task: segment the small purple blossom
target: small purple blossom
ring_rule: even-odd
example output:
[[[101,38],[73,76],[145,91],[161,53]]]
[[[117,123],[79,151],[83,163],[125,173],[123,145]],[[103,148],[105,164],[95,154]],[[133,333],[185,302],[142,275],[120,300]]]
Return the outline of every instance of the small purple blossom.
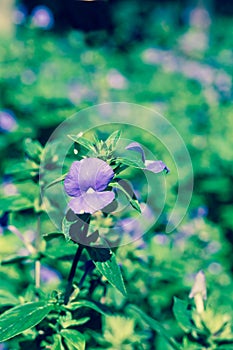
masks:
[[[46,6],[37,6],[33,9],[32,14],[32,23],[37,27],[48,30],[52,28],[54,24],[54,17],[52,11]]]
[[[151,226],[154,222],[154,215],[151,208],[146,204],[142,203],[141,204],[141,208],[142,212],[139,216],[135,217],[127,217],[120,220],[117,224],[117,228],[124,234],[128,234],[134,241],[139,239],[148,229],[148,226]]]
[[[17,125],[14,114],[12,111],[8,110],[0,110],[0,131],[5,132],[9,132],[14,131],[17,127]]]
[[[15,9],[13,12],[13,21],[16,25],[20,25],[24,24],[25,20],[26,20],[27,12],[26,8],[23,4],[19,4]]]
[[[108,83],[111,88],[119,90],[122,89],[126,89],[128,84],[127,80],[119,71],[115,69],[111,69],[108,73],[107,75],[107,79]]]
[[[59,273],[51,267],[41,265],[41,281],[44,283],[58,283],[60,281],[61,277]]]
[[[97,158],[88,158],[73,162],[67,175],[64,182],[65,191],[69,196],[74,197],[69,203],[69,207],[77,214],[89,213],[92,214],[104,208],[114,200],[115,196],[112,191],[104,191],[112,179],[114,175],[112,168],[104,161]]]
[[[170,171],[164,163],[160,160],[156,161],[150,160],[146,160],[145,157],[145,153],[141,145],[137,142],[131,142],[126,148],[126,150],[134,151],[140,153],[142,160],[145,165],[144,171],[145,169],[154,173],[159,173],[163,171],[164,170],[165,170],[167,174]]]

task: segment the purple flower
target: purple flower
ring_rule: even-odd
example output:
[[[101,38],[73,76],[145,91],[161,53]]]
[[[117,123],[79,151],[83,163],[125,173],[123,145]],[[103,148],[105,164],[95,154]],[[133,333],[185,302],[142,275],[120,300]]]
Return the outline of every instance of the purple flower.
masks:
[[[59,273],[55,270],[50,267],[41,265],[41,279],[43,283],[56,283],[60,281],[61,277]]]
[[[154,214],[152,210],[147,204],[141,202],[141,206],[142,212],[139,216],[135,217],[127,217],[122,219],[118,221],[116,228],[119,229],[122,234],[128,234],[134,241],[139,239],[144,233],[148,231],[149,227],[153,225],[154,221]]]
[[[15,9],[13,12],[13,20],[16,25],[21,25],[25,22],[27,14],[27,11],[25,6],[21,4],[19,4]]]
[[[68,195],[75,198],[70,200],[69,207],[77,214],[89,213],[92,214],[99,210],[103,209],[105,207],[113,201],[115,197],[113,191],[104,191],[112,179],[114,175],[112,168],[105,162],[97,158],[88,158],[73,162],[70,168],[69,172],[66,177],[64,183],[65,190]]]
[[[47,29],[49,29],[48,30],[52,28],[54,24],[54,17],[52,11],[46,6],[42,6],[42,5],[34,8],[32,12],[32,21],[35,26],[40,28]]]
[[[0,131],[5,132],[9,132],[13,131],[17,128],[17,124],[15,118],[15,117],[12,111],[8,110],[0,110]]]
[[[141,145],[137,142],[131,142],[126,148],[126,150],[134,151],[140,153],[142,158],[143,163],[145,164],[145,168],[143,169],[150,171],[154,173],[158,173],[163,171],[164,170],[165,170],[167,174],[170,170],[167,167],[161,160],[157,161],[147,160],[145,158],[145,154],[143,149]]]

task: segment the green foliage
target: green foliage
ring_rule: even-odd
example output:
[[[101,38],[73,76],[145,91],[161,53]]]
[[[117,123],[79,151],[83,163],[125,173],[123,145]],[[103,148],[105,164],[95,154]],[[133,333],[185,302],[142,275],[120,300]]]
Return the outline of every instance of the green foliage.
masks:
[[[210,26],[203,29],[190,22],[178,27],[181,12],[182,20],[186,20],[186,9],[170,4],[153,11],[149,2],[143,10],[138,2],[121,2],[114,19],[118,26],[115,36],[107,46],[92,48],[87,46],[82,34],[72,29],[65,34],[37,30],[29,19],[25,25],[16,28],[16,36],[9,40],[1,39],[0,88],[2,92],[0,110],[13,112],[16,125],[11,131],[4,130],[0,118],[0,166],[3,174],[0,198],[1,225],[0,230],[1,279],[0,302],[0,339],[8,350],[36,349],[71,350],[75,349],[164,350],[178,349],[189,350],[225,350],[233,348],[232,309],[233,288],[232,269],[232,138],[232,35],[232,18],[211,17]],[[54,227],[44,210],[46,205],[58,212],[59,199],[42,204],[38,184],[40,161],[44,159],[43,147],[52,132],[59,124],[78,111],[105,101],[126,101],[139,104],[162,113],[180,133],[191,155],[195,179],[195,186],[189,212],[175,232],[166,236],[163,232],[165,223],[174,204],[177,191],[176,166],[162,143],[136,128],[115,126],[110,131],[104,126],[95,129],[95,136],[90,132],[79,135],[69,135],[73,144],[62,167],[59,161],[64,148],[51,141],[50,157],[45,161],[48,177],[44,183],[44,173],[40,172],[42,188],[55,194],[62,183],[72,162],[86,156],[98,156],[109,163],[116,175],[109,187],[125,199],[131,216],[135,217],[142,207],[132,190],[118,182],[119,178],[132,179],[134,189],[144,198],[145,187],[139,174],[144,165],[136,152],[119,152],[122,138],[136,140],[161,159],[172,169],[166,181],[167,195],[165,208],[158,221],[145,236],[117,250],[105,245],[101,248],[84,249],[71,284],[71,294],[67,305],[63,304],[67,280],[77,245],[69,233],[77,221],[66,217],[60,230]],[[194,300],[187,301],[196,272],[202,269],[206,275],[207,295],[203,312],[199,313]],[[105,232],[95,231],[92,237],[94,242],[103,234],[105,239],[111,237],[111,227],[115,220],[128,217],[128,209],[120,214],[92,218],[91,225],[98,228],[99,221],[104,225]],[[151,209],[157,212],[160,198],[160,176],[153,179],[154,195],[151,201]],[[147,22],[143,22],[141,17],[146,10],[151,14]],[[134,240],[133,233],[124,232],[124,237]],[[138,18],[140,30],[131,31]],[[202,39],[207,44],[204,49],[197,48]],[[138,33],[148,39],[137,43]],[[179,169],[184,180],[187,169]],[[135,114],[135,122],[144,116]],[[58,213],[62,223],[64,211]],[[145,120],[145,129],[151,130]],[[191,40],[198,34],[200,39]],[[62,168],[63,174],[55,172]]]
[[[185,332],[190,334],[189,338],[183,337],[183,348],[185,349],[189,347],[196,349],[200,343],[205,344],[207,349],[217,349],[226,347],[227,348],[233,345],[232,330],[231,332],[230,320],[222,315],[216,311],[215,313],[212,308],[208,308],[200,313],[198,311],[198,305],[196,305],[196,309],[191,309],[189,305],[185,302],[175,297],[174,302],[173,311],[177,321],[182,328]],[[189,341],[191,335],[192,342]]]
[[[121,131],[119,130],[114,131],[106,140],[105,143],[107,147],[110,151],[114,151],[116,148],[121,135]]]
[[[61,332],[61,336],[65,339],[65,343],[66,343],[69,349],[71,345],[74,349],[81,350],[85,350],[85,339],[83,335],[79,332],[75,330],[62,330]]]
[[[31,302],[26,304],[17,306],[12,308],[5,312],[0,316],[0,342],[5,341],[21,333],[30,328],[35,326],[43,320],[54,307],[54,305],[50,303],[42,302]]]
[[[85,307],[90,308],[103,315],[106,316],[108,315],[108,313],[101,305],[97,305],[97,304],[88,300],[80,300],[78,301],[74,301],[66,306],[67,309],[70,310],[76,310],[80,308]]]
[[[93,143],[87,139],[81,136],[77,135],[78,136],[72,135],[68,135],[69,138],[73,141],[79,144],[88,150],[92,152],[96,153],[96,149]]]
[[[122,180],[118,182],[111,182],[109,185],[122,191],[126,196],[129,201],[129,202],[133,208],[137,210],[140,214],[141,213],[141,209],[138,201],[135,195],[132,190],[127,183]]]
[[[144,321],[155,331],[162,335],[167,341],[171,346],[174,349],[178,350],[179,348],[179,344],[177,343],[176,342],[170,334],[169,336],[169,331],[161,325],[161,323],[153,319],[144,313],[141,309],[134,305],[129,305],[128,309],[129,309],[130,312],[131,310],[137,314]]]
[[[30,159],[36,163],[40,164],[41,157],[42,153],[42,147],[40,143],[37,140],[25,139],[24,144],[24,148],[26,156]]]
[[[184,330],[189,331],[197,331],[197,329],[193,323],[192,318],[192,314],[191,310],[188,309],[188,304],[182,300],[178,299],[179,298],[174,298],[174,304],[173,309],[174,315],[177,321],[181,326]]]
[[[127,293],[125,287],[120,269],[117,263],[115,255],[110,249],[104,248],[95,248],[95,254],[93,254],[93,248],[89,248],[88,251],[98,271],[107,279],[109,283],[115,287],[121,292],[124,297]],[[107,258],[103,257],[103,252],[105,257],[107,253]]]

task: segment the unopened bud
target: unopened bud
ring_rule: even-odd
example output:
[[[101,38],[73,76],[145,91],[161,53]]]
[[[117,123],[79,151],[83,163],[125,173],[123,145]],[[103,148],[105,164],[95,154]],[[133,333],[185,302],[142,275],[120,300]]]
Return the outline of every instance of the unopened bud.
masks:
[[[202,313],[204,310],[204,300],[208,299],[207,298],[206,283],[204,272],[201,270],[196,274],[195,279],[193,286],[189,295],[189,298],[194,298],[194,300],[196,307],[198,313]]]

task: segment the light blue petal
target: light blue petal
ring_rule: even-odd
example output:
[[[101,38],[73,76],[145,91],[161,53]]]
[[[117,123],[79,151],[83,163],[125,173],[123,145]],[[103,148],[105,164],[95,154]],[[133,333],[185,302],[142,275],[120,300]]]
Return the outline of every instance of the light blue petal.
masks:
[[[146,167],[145,169],[154,173],[159,173],[163,171],[164,169],[168,174],[169,170],[165,164],[161,160],[157,161],[146,160],[145,163]]]
[[[69,203],[69,207],[77,214],[89,213],[92,214],[99,210],[103,209],[105,207],[113,201],[115,197],[114,193],[110,191],[106,191],[104,192],[100,192],[84,193],[79,197],[73,198]]]
[[[134,151],[139,153],[141,154],[143,163],[145,163],[145,154],[143,149],[141,145],[137,142],[133,142],[131,143],[127,146],[126,147],[125,149],[128,150]]]

